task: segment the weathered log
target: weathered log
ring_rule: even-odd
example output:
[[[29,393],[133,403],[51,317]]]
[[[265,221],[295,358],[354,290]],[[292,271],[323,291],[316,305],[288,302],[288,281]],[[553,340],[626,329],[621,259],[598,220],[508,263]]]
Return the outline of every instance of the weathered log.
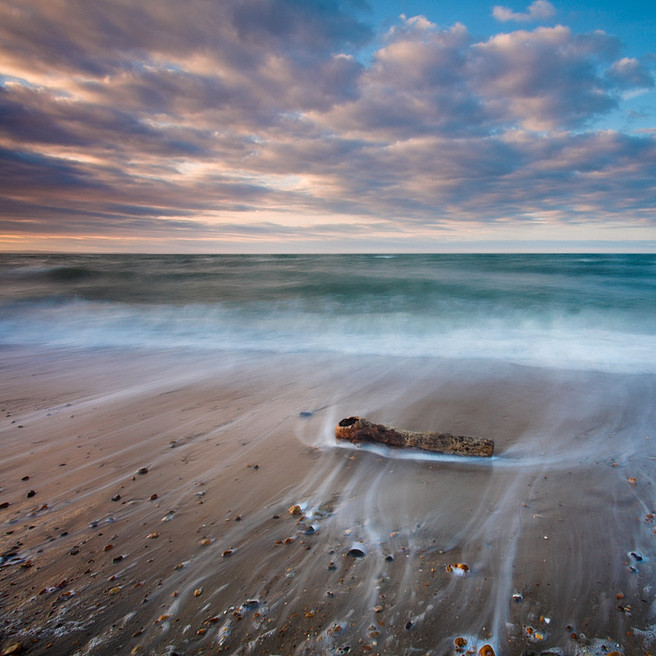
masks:
[[[348,417],[340,421],[335,430],[335,438],[355,442],[366,442],[383,444],[395,447],[416,448],[442,454],[489,457],[493,455],[494,449],[494,444],[492,440],[432,432],[415,432],[398,429],[380,424],[375,424],[362,417]]]

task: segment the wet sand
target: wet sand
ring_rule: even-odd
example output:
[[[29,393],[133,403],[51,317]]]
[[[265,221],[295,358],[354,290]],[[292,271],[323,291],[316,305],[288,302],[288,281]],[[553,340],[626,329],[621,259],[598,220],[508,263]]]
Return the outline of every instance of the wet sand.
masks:
[[[4,654],[17,642],[27,654],[432,654],[477,654],[487,644],[498,654],[649,654],[656,650],[654,582],[656,423],[656,377],[537,369],[493,363],[303,355],[45,350],[16,349],[0,351],[0,555],[0,645]],[[335,423],[352,414],[411,430],[434,430],[494,439],[497,451],[493,459],[446,457],[335,444]],[[449,566],[466,563],[468,572]]]

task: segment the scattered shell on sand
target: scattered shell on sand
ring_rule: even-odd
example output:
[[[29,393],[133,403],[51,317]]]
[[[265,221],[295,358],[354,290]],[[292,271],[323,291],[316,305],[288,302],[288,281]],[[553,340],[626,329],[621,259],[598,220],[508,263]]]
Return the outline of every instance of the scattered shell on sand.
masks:
[[[478,652],[479,656],[495,656],[495,653],[493,649],[490,645],[487,644],[480,648]]]
[[[2,651],[2,656],[11,656],[15,654],[19,654],[23,652],[24,648],[21,642],[11,642],[4,647]]]
[[[293,504],[289,509],[289,513],[294,516],[296,516],[301,515],[303,511],[302,510],[301,506],[297,504]]]
[[[446,566],[446,571],[459,575],[465,575],[469,573],[470,569],[468,565],[464,563],[454,563]]]
[[[157,532],[152,532],[147,535],[147,539],[155,539],[159,537],[159,533]]]

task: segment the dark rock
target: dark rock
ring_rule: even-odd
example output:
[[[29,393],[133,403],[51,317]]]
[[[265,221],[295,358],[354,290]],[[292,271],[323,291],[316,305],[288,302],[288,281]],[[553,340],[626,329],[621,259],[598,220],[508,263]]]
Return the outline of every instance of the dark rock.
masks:
[[[361,558],[365,556],[365,552],[357,547],[353,547],[355,548],[352,548],[347,551],[347,555],[356,558]]]
[[[29,490],[27,494],[27,498],[31,498],[35,496],[36,495],[36,491],[34,490]]]
[[[144,475],[148,473],[148,471],[149,471],[147,467],[141,467],[138,471],[137,473],[140,475]]]

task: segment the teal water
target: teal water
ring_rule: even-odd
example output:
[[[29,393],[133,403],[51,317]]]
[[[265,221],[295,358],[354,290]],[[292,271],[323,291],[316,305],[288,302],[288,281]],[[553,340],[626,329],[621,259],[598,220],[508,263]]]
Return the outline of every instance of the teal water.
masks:
[[[371,255],[243,256],[115,255],[4,255],[0,256],[0,343],[92,348],[115,346],[143,348],[180,348],[284,352],[317,351],[353,354],[453,358],[481,358],[542,366],[634,372],[656,372],[656,255]]]

